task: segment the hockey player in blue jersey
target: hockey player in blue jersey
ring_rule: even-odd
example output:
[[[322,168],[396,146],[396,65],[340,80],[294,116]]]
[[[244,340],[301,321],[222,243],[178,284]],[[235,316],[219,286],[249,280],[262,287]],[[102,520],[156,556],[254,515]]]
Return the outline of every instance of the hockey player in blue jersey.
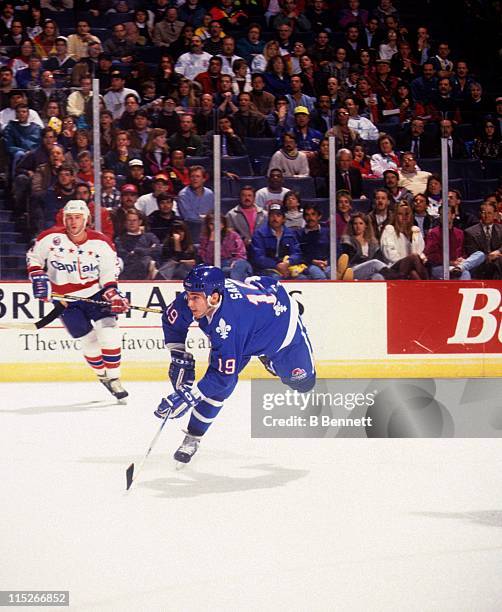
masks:
[[[198,265],[193,268],[184,281],[184,290],[167,308],[162,320],[166,346],[171,352],[169,375],[175,391],[162,400],[154,414],[161,418],[179,418],[191,409],[191,414],[184,441],[173,457],[179,462],[188,463],[197,450],[201,439],[222,408],[224,402],[232,393],[237,383],[239,374],[253,356],[258,356],[267,369],[292,389],[302,393],[310,391],[315,386],[316,374],[311,345],[298,311],[298,304],[276,279],[256,276],[248,278],[245,283],[228,280],[220,269],[209,265]],[[195,320],[210,340],[211,346],[209,365],[203,377],[195,385],[195,362],[193,356],[185,351],[185,342],[189,326]]]

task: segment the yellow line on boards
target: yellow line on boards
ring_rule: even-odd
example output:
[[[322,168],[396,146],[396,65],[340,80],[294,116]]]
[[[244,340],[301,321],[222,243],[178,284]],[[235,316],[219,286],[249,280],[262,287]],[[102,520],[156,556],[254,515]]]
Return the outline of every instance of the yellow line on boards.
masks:
[[[403,359],[354,360],[348,361],[323,361],[317,363],[318,378],[455,378],[478,377],[502,377],[502,358],[453,358]],[[95,377],[91,370],[83,363],[16,363],[2,364],[0,371],[0,382],[49,382],[72,381],[93,381]],[[122,378],[127,381],[167,381],[168,361],[164,362],[125,362],[122,366]],[[257,378],[272,378],[259,362],[252,361],[241,374],[239,378],[246,380]],[[200,364],[197,368],[197,378],[201,377],[205,370],[205,364]]]

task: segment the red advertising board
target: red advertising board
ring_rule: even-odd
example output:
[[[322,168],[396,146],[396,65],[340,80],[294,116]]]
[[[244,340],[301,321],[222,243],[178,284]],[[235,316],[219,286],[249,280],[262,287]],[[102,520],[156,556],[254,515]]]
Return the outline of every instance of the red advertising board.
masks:
[[[501,313],[502,309],[502,281],[440,282],[413,282],[400,281],[387,283],[387,346],[389,354],[429,354],[502,353]]]

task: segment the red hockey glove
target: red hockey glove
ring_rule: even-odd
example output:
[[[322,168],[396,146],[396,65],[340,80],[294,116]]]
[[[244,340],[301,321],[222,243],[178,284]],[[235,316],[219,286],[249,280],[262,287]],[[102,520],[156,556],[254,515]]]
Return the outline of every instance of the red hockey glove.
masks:
[[[103,294],[104,299],[110,303],[110,307],[113,314],[119,314],[126,313],[130,309],[130,305],[128,300],[119,293],[115,288],[111,287],[112,288],[107,289]]]

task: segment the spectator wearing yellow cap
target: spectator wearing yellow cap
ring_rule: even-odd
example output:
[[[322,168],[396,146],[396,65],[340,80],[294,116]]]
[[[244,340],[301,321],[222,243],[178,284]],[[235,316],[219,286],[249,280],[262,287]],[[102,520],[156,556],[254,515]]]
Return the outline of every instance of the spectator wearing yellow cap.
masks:
[[[298,150],[306,152],[307,156],[308,156],[319,150],[320,142],[324,135],[319,131],[314,129],[309,126],[310,118],[310,114],[308,108],[303,106],[298,106],[293,110],[294,120],[294,126],[291,131],[295,136]]]

